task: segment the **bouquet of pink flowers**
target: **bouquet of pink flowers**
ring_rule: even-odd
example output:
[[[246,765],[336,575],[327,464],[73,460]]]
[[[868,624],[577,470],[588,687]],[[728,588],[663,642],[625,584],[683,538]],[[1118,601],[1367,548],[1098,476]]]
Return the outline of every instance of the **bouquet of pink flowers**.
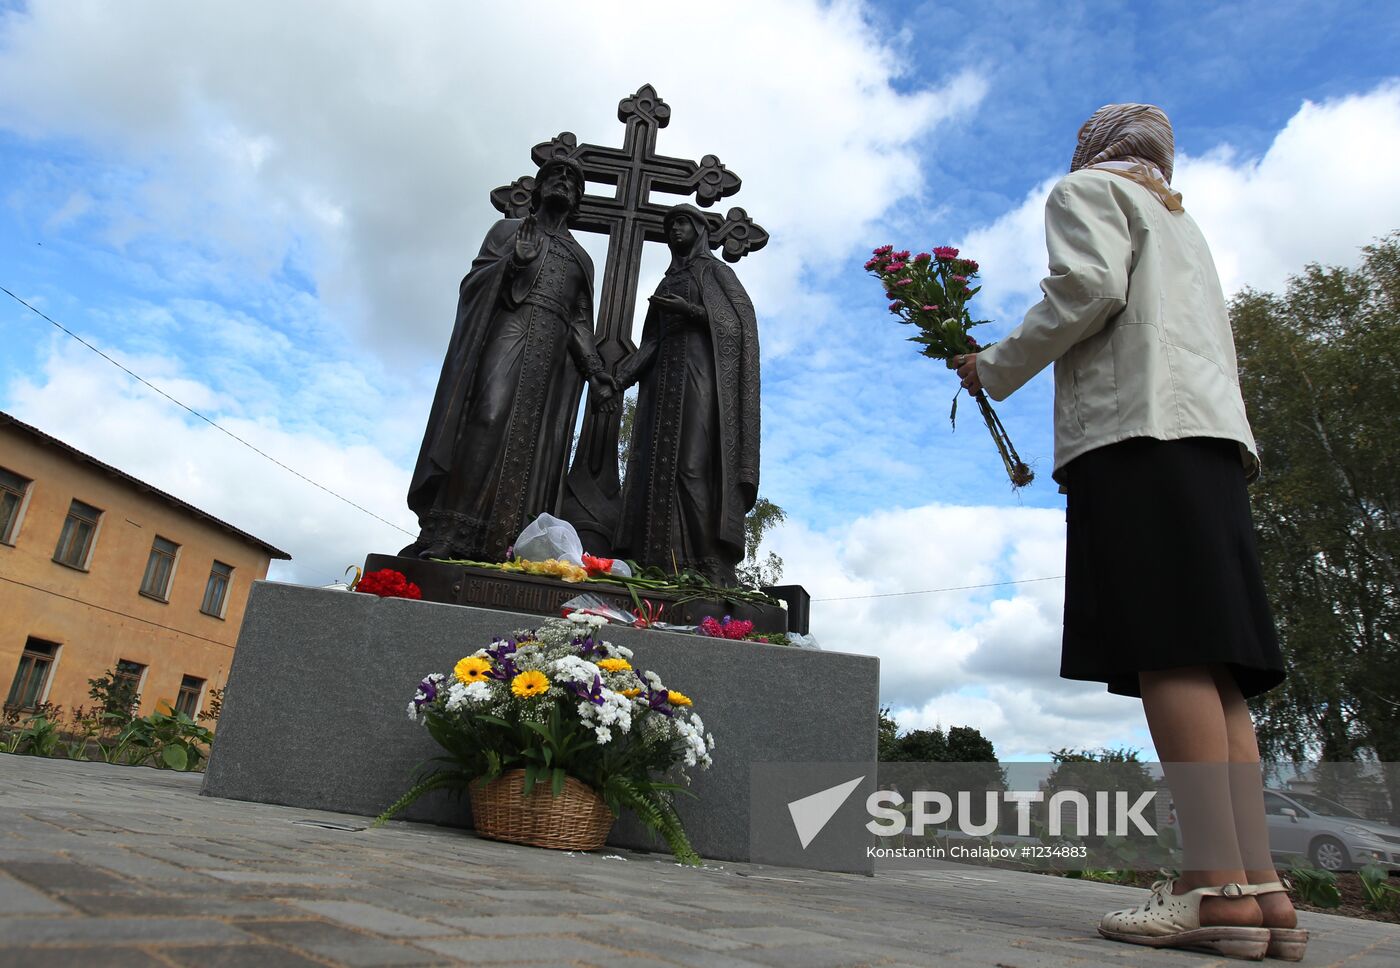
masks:
[[[892,244],[875,249],[864,268],[882,282],[886,297],[890,299],[889,310],[903,323],[916,326],[919,332],[908,339],[922,345],[922,356],[945,361],[952,368],[955,356],[979,352],[982,348],[969,330],[988,321],[972,319],[967,305],[980,288],[971,284],[979,269],[977,261],[961,258],[957,248],[942,246],[911,256],[910,251],[894,251]],[[1016,452],[1003,426],[983,392],[979,390],[973,396],[996,445],[1013,487],[1023,487],[1033,480],[1034,474]],[[958,396],[955,392],[950,419],[955,424]]]

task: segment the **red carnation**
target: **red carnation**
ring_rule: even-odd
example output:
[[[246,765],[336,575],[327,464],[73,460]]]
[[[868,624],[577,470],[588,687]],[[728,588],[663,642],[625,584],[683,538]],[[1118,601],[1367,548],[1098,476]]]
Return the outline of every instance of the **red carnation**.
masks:
[[[383,597],[397,597],[421,601],[422,595],[419,586],[407,580],[405,575],[395,570],[387,568],[364,574],[353,590]]]

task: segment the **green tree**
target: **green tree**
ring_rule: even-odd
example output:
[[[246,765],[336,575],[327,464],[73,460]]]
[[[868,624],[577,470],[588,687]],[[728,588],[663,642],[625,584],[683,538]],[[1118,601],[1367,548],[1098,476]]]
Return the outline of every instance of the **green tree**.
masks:
[[[877,737],[878,761],[894,761],[893,753],[897,742],[898,726],[897,722],[892,716],[890,708],[885,705],[879,708],[878,730]]]
[[[993,744],[975,728],[968,726],[951,727],[946,732],[940,727],[910,731],[900,734],[887,706],[880,709],[878,744],[880,761],[892,762],[998,763]]]
[[[735,570],[741,585],[753,588],[776,584],[781,580],[783,572],[783,560],[771,550],[761,562],[758,557],[760,545],[765,535],[779,523],[786,519],[786,513],[781,507],[762,496],[758,496],[754,507],[745,518],[745,558]]]
[[[1400,653],[1397,588],[1397,445],[1400,441],[1400,232],[1365,247],[1361,264],[1354,269],[1310,265],[1289,281],[1284,296],[1246,290],[1233,301],[1231,312],[1240,360],[1241,384],[1264,469],[1251,494],[1264,575],[1290,674],[1284,686],[1252,701],[1265,756],[1349,760],[1368,752],[1384,763],[1400,762]],[[1393,805],[1400,808],[1400,773],[1387,775]]]

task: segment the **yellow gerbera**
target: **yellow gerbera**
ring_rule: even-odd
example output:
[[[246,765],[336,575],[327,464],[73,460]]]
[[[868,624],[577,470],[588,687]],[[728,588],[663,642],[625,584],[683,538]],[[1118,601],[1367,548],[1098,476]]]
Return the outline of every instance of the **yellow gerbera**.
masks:
[[[630,688],[628,689],[621,690],[621,694],[625,697],[630,698],[635,698],[641,694],[641,688]]]
[[[467,684],[477,681],[484,680],[492,667],[491,661],[487,658],[476,656],[471,656],[461,659],[454,668],[454,676],[460,683]]]
[[[547,677],[541,672],[537,670],[528,670],[517,675],[511,680],[511,689],[514,695],[521,698],[529,698],[544,693],[549,687],[550,683]]]
[[[601,660],[597,663],[598,667],[603,670],[609,672],[621,672],[633,669],[629,661],[624,658],[607,658]]]
[[[692,705],[692,700],[682,693],[673,690],[669,690],[667,696],[667,700],[671,705],[678,706],[688,706]]]

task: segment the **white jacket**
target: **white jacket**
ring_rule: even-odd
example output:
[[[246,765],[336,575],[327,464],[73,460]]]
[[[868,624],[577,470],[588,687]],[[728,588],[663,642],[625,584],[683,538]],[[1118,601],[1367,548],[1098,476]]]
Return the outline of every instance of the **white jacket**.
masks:
[[[1258,476],[1257,450],[1241,397],[1234,344],[1225,300],[1209,249],[1195,221],[1184,211],[1171,212],[1149,190],[1130,179],[1105,170],[1081,169],[1057,182],[1045,206],[1050,275],[1040,283],[1044,296],[1013,332],[978,355],[977,375],[992,399],[1003,400],[1051,362],[1055,362],[1054,477],[1063,484],[1062,468],[1085,451],[1129,438],[1147,436],[1165,440],[1201,436],[1238,441],[1249,481]]]

